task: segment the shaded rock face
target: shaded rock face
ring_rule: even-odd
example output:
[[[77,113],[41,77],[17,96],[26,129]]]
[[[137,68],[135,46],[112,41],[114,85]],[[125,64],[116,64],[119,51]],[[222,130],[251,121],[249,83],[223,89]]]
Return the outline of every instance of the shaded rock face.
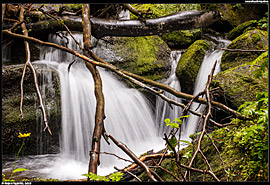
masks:
[[[268,48],[268,32],[257,29],[255,29],[247,32],[241,35],[231,42],[227,47],[229,49],[233,49],[252,50],[267,50]],[[256,59],[261,53],[262,52],[235,52],[225,51],[222,56],[221,61],[221,67],[222,71],[245,63],[250,62]]]
[[[233,40],[237,37],[244,33],[246,31],[250,30],[251,28],[255,29],[253,28],[257,26],[257,21],[253,20],[249,20],[251,21],[247,21],[237,26],[228,33],[227,36],[228,39]]]
[[[2,71],[2,90],[3,94],[2,101],[2,138],[3,154],[16,154],[18,151],[22,142],[22,139],[18,138],[19,132],[24,133],[31,132],[31,136],[26,140],[26,147],[23,147],[22,154],[35,154],[52,153],[56,152],[55,148],[58,148],[59,133],[61,120],[60,96],[59,89],[60,82],[56,73],[52,73],[51,79],[52,77],[53,84],[46,89],[41,89],[45,108],[46,109],[50,128],[51,128],[53,135],[51,136],[47,131],[43,132],[44,125],[42,118],[41,110],[38,108],[39,104],[36,93],[33,76],[31,70],[27,67],[23,85],[23,119],[20,115],[20,83],[24,64],[19,64],[17,65],[13,65],[3,66]],[[41,68],[36,67],[36,70],[40,84],[42,79],[46,82],[47,79],[41,77]],[[43,90],[46,93],[42,93]]]
[[[225,101],[232,108],[236,109],[242,104],[247,101],[251,101],[256,100],[256,93],[259,92],[267,91],[268,87],[268,79],[267,75],[263,75],[263,76],[259,78],[255,77],[256,72],[262,64],[268,61],[268,52],[264,52],[266,53],[261,54],[257,59],[251,62],[234,67],[221,72],[214,76],[212,83],[212,87],[220,87],[224,93]]]
[[[200,68],[200,66],[206,53],[210,47],[209,43],[203,40],[197,40],[197,41],[193,43],[190,47],[188,47],[184,54],[182,54],[178,62],[176,70],[176,74],[178,77],[180,81],[181,87],[182,92],[189,93],[187,94],[192,94],[194,90],[194,86],[197,75]]]
[[[176,31],[169,33],[164,34],[161,36],[163,40],[167,43],[170,48],[186,48],[188,47],[197,40],[201,38],[202,31],[200,30],[202,29],[196,29],[192,30]]]
[[[228,32],[235,27],[247,21],[252,20],[258,20],[264,16],[265,12],[267,12],[268,8],[267,4],[201,4],[202,10],[206,10],[210,11],[210,10],[214,11],[218,11],[220,12],[222,16],[222,20],[219,21],[210,26],[213,30],[219,31],[224,30],[222,31]]]
[[[154,80],[160,80],[164,78],[168,77],[170,69],[169,56],[170,58],[170,50],[165,42],[158,36],[147,36],[145,37],[106,37],[103,39],[98,41],[97,45],[95,49],[95,53],[101,58],[107,61],[112,63],[118,67],[122,69],[142,76]]]

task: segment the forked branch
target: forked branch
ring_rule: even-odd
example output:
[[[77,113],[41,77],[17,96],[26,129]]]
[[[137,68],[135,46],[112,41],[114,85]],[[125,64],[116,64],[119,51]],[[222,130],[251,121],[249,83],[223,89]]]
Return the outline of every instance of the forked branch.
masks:
[[[42,112],[43,118],[45,125],[44,131],[47,129],[50,134],[52,135],[51,131],[48,124],[47,116],[43,101],[39,88],[38,83],[37,75],[34,67],[30,61],[30,56],[31,58],[29,45],[28,41],[24,41],[26,54],[26,62],[24,66],[23,71],[21,82],[21,90],[20,109],[20,113],[23,118],[22,105],[23,107],[23,84],[26,68],[28,66],[29,66],[32,72],[34,78],[34,82],[40,105],[40,108]],[[21,27],[23,31],[24,36],[28,37],[28,32],[25,26],[24,19],[24,7],[22,6],[20,6],[20,22],[22,22]]]

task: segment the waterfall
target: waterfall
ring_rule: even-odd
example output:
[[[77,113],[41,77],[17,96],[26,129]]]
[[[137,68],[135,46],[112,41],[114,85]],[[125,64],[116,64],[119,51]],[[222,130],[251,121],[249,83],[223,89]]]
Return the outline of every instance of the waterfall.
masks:
[[[170,120],[174,120],[176,118],[180,116],[182,109],[181,107],[173,105],[170,105],[173,107],[170,107],[168,103],[159,97],[157,97],[156,102],[155,118],[157,126],[158,126],[158,131],[160,136],[163,136],[164,133],[168,133],[170,131],[170,127],[167,127],[164,122],[164,119],[169,118]],[[181,91],[180,81],[176,75],[175,71],[176,71],[177,64],[181,56],[182,51],[178,51],[176,50],[171,52],[170,57],[171,68],[170,75],[166,81],[163,83],[179,91]],[[171,99],[172,99],[182,103],[181,98],[178,98],[171,94],[167,92],[164,92],[164,95]]]
[[[56,49],[44,47],[41,53],[41,60],[33,63],[40,65],[44,65],[57,71],[60,78],[61,93],[62,131],[60,141],[60,153],[58,158],[53,161],[45,168],[40,170],[41,173],[46,173],[47,177],[62,179],[82,178],[81,174],[88,172],[89,152],[91,149],[91,142],[94,125],[95,110],[96,102],[94,94],[94,83],[91,74],[82,61],[69,54]],[[164,146],[164,142],[161,137],[158,137],[157,131],[155,125],[155,120],[149,103],[143,95],[136,89],[126,87],[123,83],[116,79],[114,75],[98,67],[102,79],[105,102],[105,112],[106,118],[104,121],[106,131],[117,139],[126,144],[134,153],[138,155],[152,149],[161,149],[160,144]],[[114,171],[112,166],[123,167],[129,164],[114,157],[109,155],[101,154],[100,160],[101,164],[99,167],[98,173],[102,175]],[[113,153],[124,158],[130,158],[112,143],[109,146],[102,137],[101,148],[101,152]],[[50,35],[49,41],[64,45],[75,50],[79,50],[69,35],[64,36],[70,40],[62,39],[54,35]],[[82,44],[82,33],[74,33],[74,37]],[[75,61],[68,72],[69,65],[74,59]]]
[[[8,44],[3,44],[2,47],[2,63],[6,63],[11,61],[11,48],[12,47],[8,46]]]
[[[204,90],[208,77],[215,62],[217,59],[217,63],[214,71],[214,75],[216,75],[219,71],[220,73],[220,64],[221,58],[223,51],[218,49],[212,51],[205,55],[205,56],[201,65],[195,81],[193,96]],[[185,139],[189,141],[189,135],[194,133],[196,129],[197,125],[198,120],[199,122],[199,117],[192,114],[191,113],[191,117],[187,119],[186,125],[185,123],[184,125],[183,134]],[[223,47],[225,48],[230,42],[230,41],[219,38],[210,37],[213,39],[215,39],[218,43],[216,47],[220,48]],[[199,108],[198,109],[199,104],[195,102],[191,105],[191,109],[196,110],[197,108],[197,111],[202,113],[203,110],[205,106],[201,104]],[[197,132],[200,130],[202,125],[200,125]]]

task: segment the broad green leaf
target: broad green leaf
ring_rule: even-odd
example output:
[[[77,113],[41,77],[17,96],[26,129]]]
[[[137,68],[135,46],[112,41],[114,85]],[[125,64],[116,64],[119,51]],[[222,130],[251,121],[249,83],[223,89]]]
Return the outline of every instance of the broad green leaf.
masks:
[[[197,132],[198,133],[195,133],[195,137],[196,139],[197,135],[201,134],[201,132]],[[194,134],[192,134],[188,137],[192,139],[193,139],[193,136]]]
[[[190,141],[184,140],[179,140],[179,142],[183,142],[188,144],[192,146],[192,143],[188,142]]]
[[[173,121],[177,121],[180,125],[182,124],[182,120],[179,118],[177,118]]]
[[[181,118],[189,118],[191,116],[189,115],[183,115],[185,116],[181,116]]]
[[[163,121],[167,124],[171,123],[170,122],[170,119],[168,118],[167,118]]]
[[[22,168],[18,168],[14,170],[13,169],[13,173],[15,173],[23,171],[28,171],[28,169]]]

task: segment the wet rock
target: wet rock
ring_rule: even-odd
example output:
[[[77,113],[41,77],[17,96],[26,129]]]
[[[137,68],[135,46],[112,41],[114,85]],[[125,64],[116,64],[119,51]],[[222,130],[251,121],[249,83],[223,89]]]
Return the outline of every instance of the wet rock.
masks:
[[[267,50],[268,48],[268,32],[257,29],[255,29],[247,32],[241,35],[232,41],[227,47],[229,49],[233,49],[252,50]],[[221,67],[222,71],[245,63],[250,62],[256,59],[261,53],[262,52],[237,52],[225,51],[222,56],[221,61]]]
[[[193,43],[190,47],[188,47],[184,54],[182,54],[180,59],[177,65],[176,71],[176,75],[177,75],[180,81],[181,87],[182,92],[189,93],[187,94],[192,94],[194,89],[194,84],[201,64],[206,53],[210,46],[211,45],[207,42],[203,40],[197,40],[197,41]]]
[[[169,56],[170,58],[170,50],[165,42],[158,36],[148,36],[144,37],[106,37],[98,41],[96,50],[95,51],[96,55],[105,60],[115,65],[121,69],[134,73],[153,80],[160,80],[164,78],[168,77],[170,69]]]

